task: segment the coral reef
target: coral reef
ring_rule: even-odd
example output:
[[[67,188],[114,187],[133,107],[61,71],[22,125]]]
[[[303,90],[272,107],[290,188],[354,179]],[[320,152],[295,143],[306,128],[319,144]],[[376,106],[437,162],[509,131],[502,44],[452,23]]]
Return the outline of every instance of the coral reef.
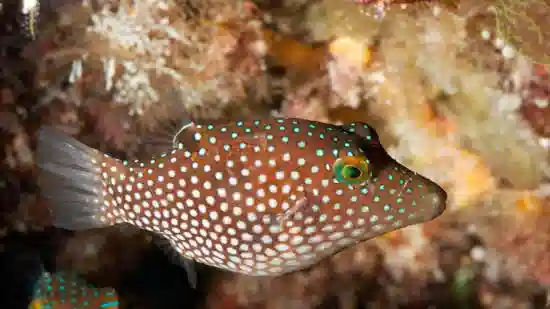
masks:
[[[123,308],[534,308],[547,308],[550,282],[550,73],[544,63],[547,40],[535,37],[525,18],[530,13],[510,14],[515,7],[469,1],[370,1],[320,0],[310,1],[132,0],[42,1],[31,17],[37,25],[29,35],[28,13],[17,0],[0,4],[0,151],[0,246],[22,260],[35,255],[22,247],[36,248],[47,268],[68,267],[100,286],[115,286]],[[303,271],[276,278],[254,278],[225,273],[198,265],[199,285],[196,291],[188,287],[185,270],[175,264],[154,243],[153,236],[128,226],[82,232],[68,232],[50,228],[48,207],[37,193],[34,152],[37,128],[52,123],[89,145],[123,159],[147,157],[154,151],[142,142],[145,135],[160,136],[168,123],[185,114],[201,121],[222,121],[237,117],[282,115],[335,123],[357,120],[372,123],[380,132],[382,143],[398,161],[443,185],[450,196],[450,205],[442,217],[432,222],[403,229],[356,246]],[[30,265],[5,260],[25,274]],[[530,0],[534,8],[547,7],[543,0]],[[519,26],[502,23],[504,16]]]

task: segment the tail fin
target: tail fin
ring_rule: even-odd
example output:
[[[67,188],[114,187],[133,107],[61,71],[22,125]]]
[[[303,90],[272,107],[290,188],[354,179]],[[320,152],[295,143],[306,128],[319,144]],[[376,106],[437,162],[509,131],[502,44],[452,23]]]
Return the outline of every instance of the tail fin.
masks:
[[[39,186],[42,196],[50,202],[54,226],[71,230],[81,230],[107,226],[115,223],[107,219],[102,212],[104,205],[103,184],[101,176],[101,163],[104,157],[99,151],[87,146],[55,129],[50,127],[43,127],[39,133],[37,151],[37,160],[40,171]]]

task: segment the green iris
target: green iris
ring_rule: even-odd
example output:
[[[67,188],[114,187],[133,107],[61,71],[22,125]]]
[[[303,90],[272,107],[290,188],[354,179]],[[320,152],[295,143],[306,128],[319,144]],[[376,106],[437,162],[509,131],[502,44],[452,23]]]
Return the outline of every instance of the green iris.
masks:
[[[349,157],[340,158],[336,160],[333,166],[334,175],[337,180],[342,183],[349,185],[362,183],[366,181],[369,177],[368,164],[366,158],[360,157],[351,156]]]
[[[355,166],[347,165],[345,165],[342,169],[342,174],[343,178],[348,179],[357,179],[361,177],[362,173],[360,169]]]

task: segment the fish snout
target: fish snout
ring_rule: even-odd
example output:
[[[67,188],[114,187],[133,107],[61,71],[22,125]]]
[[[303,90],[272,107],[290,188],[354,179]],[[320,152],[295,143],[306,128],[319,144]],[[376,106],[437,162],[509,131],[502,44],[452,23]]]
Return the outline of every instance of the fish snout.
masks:
[[[446,208],[447,202],[447,194],[445,190],[434,182],[427,180],[428,184],[426,185],[427,191],[423,197],[426,205],[432,209],[426,209],[429,210],[425,212],[425,220],[429,221],[434,219],[442,215]]]

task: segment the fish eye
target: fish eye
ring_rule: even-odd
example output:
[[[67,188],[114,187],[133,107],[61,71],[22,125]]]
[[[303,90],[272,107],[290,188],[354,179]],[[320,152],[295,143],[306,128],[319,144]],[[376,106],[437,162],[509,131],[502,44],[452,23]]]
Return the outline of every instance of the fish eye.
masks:
[[[362,171],[358,168],[355,166],[349,165],[345,165],[342,170],[342,176],[346,179],[350,179],[354,180],[360,178],[362,174]]]
[[[350,156],[348,157],[338,158],[333,165],[333,170],[335,178],[340,182],[346,184],[357,184],[365,182],[370,176],[368,165],[368,161],[366,158],[358,156]]]

